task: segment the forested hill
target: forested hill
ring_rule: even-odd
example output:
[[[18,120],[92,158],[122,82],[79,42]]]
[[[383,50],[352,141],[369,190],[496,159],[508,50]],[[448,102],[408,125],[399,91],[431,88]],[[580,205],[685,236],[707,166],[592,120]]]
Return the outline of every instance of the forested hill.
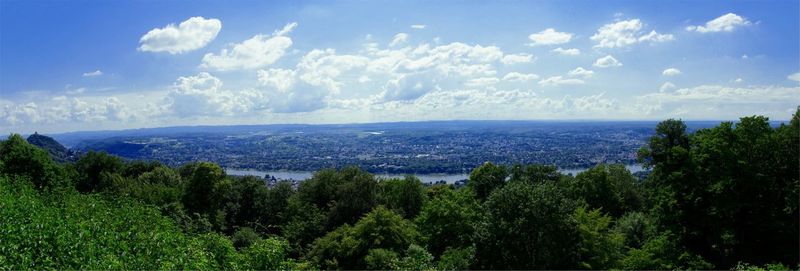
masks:
[[[34,133],[27,138],[27,142],[31,144],[47,151],[55,161],[60,162],[64,162],[71,158],[72,152],[54,139],[50,137]]]
[[[129,161],[106,153],[86,152],[73,162],[56,163],[48,153],[15,134],[0,143],[0,269],[230,269],[235,270],[318,269],[459,269],[695,269],[786,270],[799,268],[800,190],[800,110],[790,123],[772,127],[765,117],[748,117],[692,132],[682,120],[667,120],[654,125],[654,132],[638,152],[638,159],[653,171],[643,180],[636,179],[624,166],[600,164],[575,176],[560,174],[555,167],[536,164],[499,165],[487,161],[472,170],[466,186],[440,185],[427,186],[411,175],[398,179],[381,179],[357,167],[321,170],[299,184],[284,182],[269,185],[261,178],[228,176],[218,164],[194,161],[174,168],[157,162]]]

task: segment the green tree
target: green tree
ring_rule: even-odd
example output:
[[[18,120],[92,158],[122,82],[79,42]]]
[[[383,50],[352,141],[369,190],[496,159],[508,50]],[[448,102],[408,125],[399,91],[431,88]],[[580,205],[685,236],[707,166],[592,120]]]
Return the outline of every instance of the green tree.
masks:
[[[580,265],[581,269],[608,269],[616,267],[622,255],[624,239],[623,235],[611,230],[612,218],[601,213],[598,209],[588,210],[584,207],[578,207],[573,214],[578,226],[578,231],[580,238],[578,249]]]
[[[471,246],[463,248],[450,248],[444,251],[439,260],[436,267],[440,270],[465,270],[469,269],[471,265],[475,262],[475,255],[476,251],[474,246]]]
[[[315,241],[308,257],[323,269],[363,269],[367,267],[366,257],[371,249],[383,249],[397,253],[401,253],[412,244],[417,242],[419,235],[413,223],[403,219],[400,215],[380,205],[352,226],[346,224],[330,232],[323,237]]]
[[[402,179],[393,179],[383,180],[379,183],[380,187],[382,201],[385,206],[396,211],[401,214],[406,218],[413,218],[418,215],[426,199],[425,188],[419,179],[411,175],[409,175]]]
[[[111,183],[103,180],[109,180],[102,178],[103,173],[115,173],[119,174],[124,166],[123,161],[118,157],[102,152],[90,151],[80,157],[75,164],[76,171],[79,173],[76,185],[77,189],[82,192],[96,192],[101,191],[111,186]]]
[[[6,141],[0,142],[0,166],[0,174],[3,174],[28,177],[35,187],[39,189],[54,187],[65,186],[69,184],[61,167],[54,163],[49,154],[45,151],[30,144],[17,134],[11,134]]]
[[[466,189],[455,190],[447,190],[441,191],[441,194],[425,203],[421,212],[415,221],[422,235],[426,242],[428,250],[435,256],[441,255],[447,248],[465,248],[472,245],[477,226],[481,219],[481,207],[470,190]]]
[[[545,182],[533,185],[523,182],[512,182],[491,194],[484,205],[487,216],[476,239],[478,268],[485,269],[552,269],[575,268],[578,261],[577,251],[579,240],[578,228],[572,216],[574,205],[554,182]]]
[[[195,164],[191,171],[186,177],[187,183],[184,195],[182,200],[183,204],[189,212],[194,212],[202,214],[209,214],[216,210],[220,202],[220,187],[224,178],[224,171],[216,164],[205,162]]]
[[[473,190],[478,198],[482,200],[486,199],[492,191],[503,186],[508,175],[505,167],[496,165],[489,162],[487,162],[479,167],[474,169],[471,173],[468,181],[467,186]]]
[[[573,197],[582,200],[591,208],[596,209],[600,209],[604,212],[612,215],[618,217],[627,212],[640,209],[643,204],[643,196],[639,189],[635,178],[622,164],[610,165],[600,164],[576,175],[569,184]]]
[[[741,261],[764,264],[779,258],[782,262],[793,264],[797,263],[798,246],[792,240],[798,239],[797,185],[800,173],[798,169],[800,132],[790,124],[772,128],[766,117],[743,117],[738,124],[727,122],[713,128],[699,130],[688,136],[682,123],[667,122],[659,124],[656,136],[650,139],[650,144],[641,151],[642,157],[654,169],[646,181],[654,208],[652,212],[661,230],[672,232],[689,253],[709,260],[715,267],[730,267]]]
[[[536,164],[524,166],[518,164],[513,167],[510,179],[512,181],[516,181],[527,182],[531,184],[534,184],[548,181],[552,182],[556,182],[561,179],[562,175],[558,170],[556,166],[552,165],[542,165]]]
[[[241,260],[239,261],[242,269],[251,270],[276,270],[293,269],[294,261],[290,258],[288,253],[289,249],[289,245],[283,240],[275,238],[267,238],[256,242],[242,251],[241,252]]]
[[[260,235],[255,231],[251,228],[247,227],[243,227],[236,230],[236,231],[231,238],[234,247],[238,249],[248,247],[262,239]]]

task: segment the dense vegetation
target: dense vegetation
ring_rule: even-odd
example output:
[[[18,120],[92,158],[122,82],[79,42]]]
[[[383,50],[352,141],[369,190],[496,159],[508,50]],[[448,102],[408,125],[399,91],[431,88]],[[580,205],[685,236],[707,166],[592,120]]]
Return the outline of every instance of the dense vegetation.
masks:
[[[660,122],[652,139],[639,151],[639,158],[652,172],[641,181],[620,165],[598,165],[576,176],[560,174],[554,166],[532,165],[500,166],[488,162],[474,169],[465,188],[442,185],[425,186],[412,175],[402,179],[379,179],[356,167],[321,170],[295,188],[288,182],[268,187],[260,177],[230,177],[216,164],[196,161],[174,169],[156,162],[128,161],[104,153],[88,152],[72,163],[55,163],[50,154],[14,134],[0,144],[0,269],[515,269],[784,269],[798,267],[798,200],[800,148],[800,110],[789,124],[771,128],[765,117],[751,117],[690,133],[679,119]]]

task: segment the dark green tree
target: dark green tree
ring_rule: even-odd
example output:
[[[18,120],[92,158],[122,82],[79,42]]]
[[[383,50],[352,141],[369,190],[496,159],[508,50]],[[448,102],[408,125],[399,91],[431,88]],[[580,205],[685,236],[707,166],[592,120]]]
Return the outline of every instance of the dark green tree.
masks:
[[[487,162],[479,167],[474,169],[471,173],[468,181],[467,186],[473,190],[478,198],[482,200],[486,199],[492,191],[501,187],[505,184],[506,179],[508,175],[506,168],[502,166],[495,165],[490,162]]]
[[[512,182],[492,193],[484,204],[487,218],[481,226],[476,243],[478,263],[476,267],[483,269],[568,269],[577,267],[578,257],[579,232],[572,214],[575,207],[573,203],[556,183],[546,182],[533,185],[523,182]]]
[[[428,201],[415,221],[424,239],[428,249],[434,256],[439,257],[443,252],[449,248],[457,249],[472,246],[476,228],[481,219],[481,208],[470,189],[461,189],[456,191],[452,190],[443,190],[440,195]]]
[[[419,213],[426,199],[425,188],[419,179],[413,176],[409,175],[402,179],[391,179],[380,181],[380,186],[381,200],[384,205],[389,208],[395,210],[406,218],[410,219],[416,217]]]
[[[55,163],[47,152],[30,144],[18,134],[11,134],[6,141],[0,142],[0,174],[23,176],[28,177],[35,187],[39,189],[69,185],[69,181],[65,175],[63,169]]]
[[[323,269],[367,269],[367,257],[373,249],[384,249],[398,254],[402,253],[411,245],[418,241],[419,235],[414,224],[404,219],[396,213],[384,207],[379,206],[365,216],[353,226],[346,224],[330,232],[323,237],[314,242],[313,248],[308,255],[311,260]],[[373,265],[378,261],[370,260]],[[373,254],[370,258],[379,257]],[[381,259],[387,258],[382,255]]]
[[[84,192],[98,192],[110,187],[111,183],[105,181],[102,177],[103,173],[120,173],[124,166],[123,161],[118,157],[102,152],[90,151],[80,157],[75,164],[76,171],[78,172],[78,176],[76,186],[79,191]]]

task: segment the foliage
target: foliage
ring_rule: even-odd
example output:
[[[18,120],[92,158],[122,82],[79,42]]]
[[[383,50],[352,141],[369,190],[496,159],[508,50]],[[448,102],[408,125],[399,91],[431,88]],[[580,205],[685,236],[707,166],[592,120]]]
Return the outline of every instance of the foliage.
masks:
[[[426,199],[425,188],[419,179],[413,176],[409,175],[402,179],[392,179],[384,180],[379,183],[380,187],[382,201],[385,206],[396,211],[401,214],[406,218],[411,218],[416,217],[419,213]]]
[[[627,212],[639,210],[643,205],[643,196],[639,189],[637,182],[634,176],[621,164],[609,165],[600,164],[578,174],[569,185],[573,197],[582,200],[591,208],[600,209],[604,212],[612,215],[618,217]]]
[[[6,141],[0,142],[0,173],[15,176],[24,176],[30,179],[30,180],[37,189],[69,186],[69,181],[65,179],[63,171],[58,165],[53,162],[48,153],[30,144],[17,134],[11,134]]]
[[[475,255],[476,251],[474,246],[470,246],[463,248],[449,248],[443,252],[437,264],[437,269],[442,270],[467,270],[475,261]]]
[[[798,228],[797,189],[800,177],[797,161],[800,161],[800,129],[793,125],[771,128],[766,117],[744,117],[736,124],[727,122],[713,128],[700,130],[688,135],[685,126],[681,121],[671,120],[660,123],[649,145],[640,151],[641,158],[654,168],[646,183],[654,206],[652,210],[657,225],[663,230],[671,232],[688,251],[710,261],[715,266],[734,266],[739,260],[762,265],[775,260],[788,263],[797,263],[798,248],[796,241],[799,237]]]
[[[422,270],[505,269],[687,269],[784,270],[797,266],[800,192],[800,109],[788,125],[771,126],[767,118],[754,116],[691,132],[681,120],[668,120],[658,124],[654,135],[638,156],[651,171],[641,182],[621,165],[598,165],[575,176],[562,174],[552,165],[516,165],[510,168],[486,163],[472,171],[466,188],[442,184],[427,186],[414,177],[380,180],[356,167],[322,170],[296,187],[290,182],[268,183],[257,177],[230,177],[215,163],[196,162],[174,169],[156,162],[128,161],[104,153],[88,152],[75,162],[55,163],[47,152],[12,134],[0,146],[0,269],[223,269],[227,270],[324,269],[406,269]]]
[[[41,194],[33,189],[31,183],[21,178],[11,179],[0,176],[0,235],[3,244],[0,248],[0,265],[10,269],[200,269],[214,268],[212,257],[192,238],[185,235],[168,219],[161,216],[157,210],[129,201],[121,200],[117,202],[106,201],[96,195],[82,195],[75,192],[45,192]]]
[[[234,247],[238,249],[248,247],[257,242],[261,240],[261,236],[251,228],[247,227],[244,227],[239,229],[235,232],[231,238]]]
[[[471,172],[467,186],[473,190],[478,198],[482,200],[486,199],[492,191],[501,187],[505,184],[506,178],[508,176],[506,168],[502,166],[495,165],[489,162],[487,162],[482,165]]]
[[[580,240],[578,248],[580,267],[583,269],[608,269],[617,266],[617,260],[621,259],[624,239],[623,235],[611,230],[610,226],[612,222],[612,218],[601,213],[599,209],[588,210],[584,207],[578,207],[573,214],[574,218],[578,225],[578,232]]]
[[[294,261],[288,258],[288,253],[289,245],[283,240],[272,238],[268,238],[256,242],[242,251],[241,256],[241,269],[252,270],[276,270],[289,269],[294,265]]]
[[[471,191],[466,189],[462,189],[457,191],[449,190],[445,190],[441,191],[440,195],[425,203],[420,215],[414,220],[421,234],[425,237],[427,246],[430,252],[437,256],[441,255],[448,248],[464,248],[472,245],[474,236],[476,231],[476,226],[481,220],[480,206]]]
[[[110,178],[104,178],[103,174],[119,173],[123,167],[123,161],[118,157],[110,155],[104,152],[98,152],[90,151],[79,158],[75,164],[75,168],[79,174],[77,179],[76,186],[79,191],[84,192],[95,192],[102,191],[112,185]]]
[[[394,212],[382,206],[378,206],[360,220],[353,226],[343,225],[314,242],[314,246],[308,256],[323,269],[363,269],[367,267],[365,259],[371,249],[381,248],[398,253],[403,252],[408,246],[417,242],[419,234],[413,224]]]
[[[577,267],[579,235],[578,228],[572,216],[574,207],[565,194],[555,183],[545,182],[533,185],[523,182],[512,182],[492,193],[484,204],[487,218],[483,223],[476,243],[477,249],[478,267],[482,269],[560,269]]]

